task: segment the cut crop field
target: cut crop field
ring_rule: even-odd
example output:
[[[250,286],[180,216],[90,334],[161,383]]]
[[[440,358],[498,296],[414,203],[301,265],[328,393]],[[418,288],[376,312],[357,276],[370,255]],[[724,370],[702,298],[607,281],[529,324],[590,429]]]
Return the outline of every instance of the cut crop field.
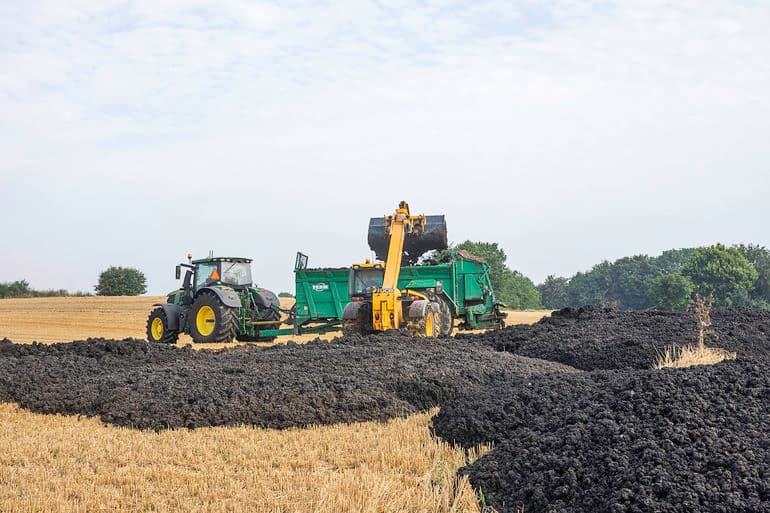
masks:
[[[720,337],[709,342],[737,354],[735,359],[714,365],[654,370],[655,357],[667,347],[691,343],[698,330],[692,313],[630,312],[591,307],[559,311],[535,324],[452,338],[422,339],[398,332],[269,346],[235,345],[225,351],[200,351],[133,340],[96,339],[62,344],[0,344],[0,416],[4,430],[0,435],[0,508],[10,511],[90,511],[102,509],[141,511],[478,511],[483,503],[501,512],[770,512],[770,312],[745,309],[714,310],[712,327]]]

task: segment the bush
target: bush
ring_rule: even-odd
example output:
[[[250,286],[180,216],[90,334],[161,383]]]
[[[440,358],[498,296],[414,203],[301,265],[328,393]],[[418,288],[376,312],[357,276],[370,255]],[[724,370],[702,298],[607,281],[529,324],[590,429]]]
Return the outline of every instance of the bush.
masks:
[[[33,293],[28,282],[25,280],[16,280],[18,281],[10,282],[0,283],[0,298],[11,298],[32,297]]]
[[[0,283],[0,298],[20,298],[43,297],[53,297],[88,296],[92,294],[82,292],[70,292],[64,289],[35,290],[30,287],[29,283],[25,280],[16,280],[18,281]]]
[[[288,292],[280,292],[278,295],[278,297],[287,298],[293,298],[296,297],[292,294]]]
[[[99,281],[95,288],[97,295],[104,296],[135,296],[146,292],[146,280],[144,274],[136,269],[131,268],[115,267],[113,266],[102,272],[99,278]]]

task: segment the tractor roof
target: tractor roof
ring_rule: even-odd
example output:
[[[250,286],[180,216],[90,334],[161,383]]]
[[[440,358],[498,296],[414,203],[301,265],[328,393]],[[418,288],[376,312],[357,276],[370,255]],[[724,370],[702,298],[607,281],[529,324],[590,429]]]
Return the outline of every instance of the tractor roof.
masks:
[[[240,257],[216,257],[208,258],[201,258],[203,259],[192,260],[193,264],[209,263],[224,262],[234,262],[251,263],[252,259]]]

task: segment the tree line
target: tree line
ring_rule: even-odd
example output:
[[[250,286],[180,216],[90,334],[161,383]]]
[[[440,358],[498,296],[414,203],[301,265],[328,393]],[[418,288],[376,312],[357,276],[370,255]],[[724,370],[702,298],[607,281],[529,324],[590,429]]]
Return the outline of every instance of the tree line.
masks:
[[[43,297],[85,296],[90,295],[82,292],[70,292],[64,289],[54,289],[40,290],[32,289],[30,285],[27,281],[22,279],[17,281],[0,283],[0,298],[20,298]]]
[[[770,309],[770,251],[765,247],[751,244],[728,247],[722,244],[707,247],[672,249],[656,257],[641,255],[621,258],[613,262],[603,261],[586,272],[579,272],[569,278],[551,275],[537,287],[543,307],[551,309],[589,304],[613,305],[623,309],[637,309],[656,308],[679,310],[687,308],[696,292],[703,296],[714,293],[714,304],[718,306],[740,306]]]
[[[97,296],[134,296],[146,293],[146,279],[143,273],[137,269],[111,266],[100,274],[98,282],[94,287]],[[23,279],[12,282],[0,282],[0,299],[5,298],[57,297],[76,296],[90,296],[94,294],[83,292],[70,292],[64,289],[38,290],[33,289],[27,281]]]
[[[498,299],[512,309],[558,309],[569,306],[577,307],[589,304],[610,305],[623,309],[641,309],[654,308],[681,310],[690,306],[694,294],[698,293],[704,297],[714,293],[714,304],[718,306],[740,306],[770,309],[770,250],[762,246],[741,244],[730,247],[720,244],[705,247],[672,249],[654,257],[639,255],[621,258],[612,262],[605,260],[585,272],[579,272],[570,277],[550,275],[538,286],[518,271],[509,268],[506,263],[507,255],[497,243],[465,241],[450,248],[447,252],[462,249],[485,260],[490,267],[490,279]]]

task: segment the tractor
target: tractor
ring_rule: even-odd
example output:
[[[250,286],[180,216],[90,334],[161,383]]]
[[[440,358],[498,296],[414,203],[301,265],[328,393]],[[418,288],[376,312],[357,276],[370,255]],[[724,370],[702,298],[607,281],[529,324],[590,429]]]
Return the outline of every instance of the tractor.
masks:
[[[187,333],[196,343],[231,342],[234,338],[240,341],[268,341],[276,338],[260,336],[260,330],[276,330],[282,322],[279,298],[271,291],[252,285],[251,259],[234,257],[214,257],[210,254],[207,258],[192,260],[192,256],[188,254],[188,262],[176,266],[176,279],[180,279],[182,267],[187,268],[181,288],[168,294],[166,303],[155,304],[147,320],[147,337],[150,342],[175,343],[180,333]]]

